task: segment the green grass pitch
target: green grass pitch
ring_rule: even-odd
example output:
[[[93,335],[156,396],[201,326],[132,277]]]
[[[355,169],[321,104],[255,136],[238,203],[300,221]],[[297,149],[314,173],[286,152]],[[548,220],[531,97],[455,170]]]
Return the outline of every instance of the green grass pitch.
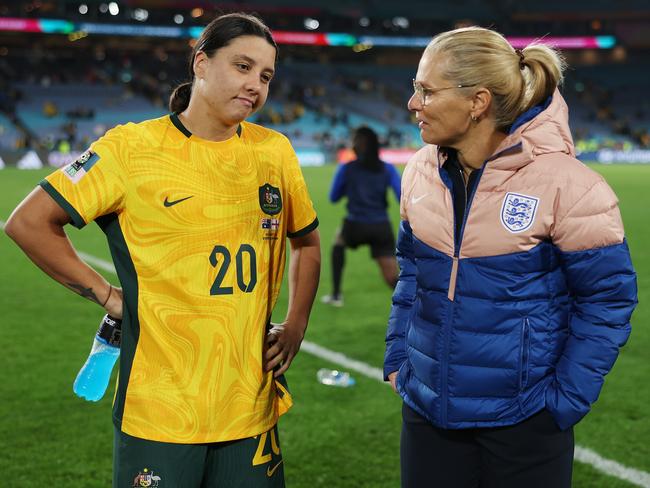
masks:
[[[102,311],[96,306],[76,296],[43,275],[2,232],[0,236],[0,342],[2,373],[0,388],[0,486],[22,488],[42,486],[80,488],[111,486],[112,423],[110,414],[113,386],[99,404],[88,403],[72,395],[72,382],[86,358]],[[315,381],[318,368],[336,366],[302,351],[287,374],[296,404],[279,424],[288,488],[393,488],[399,486],[400,400],[386,385],[354,373],[358,383],[352,388],[329,388]],[[650,166],[593,166],[603,174],[618,194],[638,278],[640,304],[634,316],[632,334],[590,415],[576,427],[576,443],[598,452],[602,456],[638,470],[650,472],[650,422],[647,414],[650,403],[650,363],[647,358],[650,347],[650,226],[646,225],[650,208]],[[306,339],[381,369],[385,328],[390,305],[390,294],[366,248],[348,253],[344,280],[345,308],[335,309],[316,302]],[[319,215],[324,265],[318,297],[330,291],[329,251],[332,237],[343,216],[343,204],[332,206],[326,198],[334,167],[303,169]],[[0,172],[0,220],[5,221],[12,209],[48,171],[20,171],[8,168]],[[81,231],[70,228],[69,234],[79,250],[110,261],[103,235],[95,225]],[[575,462],[574,487],[629,487],[633,485],[602,473],[588,465]],[[286,310],[286,288],[273,318],[281,318]],[[394,227],[398,220],[397,205],[391,195],[391,214]],[[106,272],[105,276],[115,283],[116,277]]]

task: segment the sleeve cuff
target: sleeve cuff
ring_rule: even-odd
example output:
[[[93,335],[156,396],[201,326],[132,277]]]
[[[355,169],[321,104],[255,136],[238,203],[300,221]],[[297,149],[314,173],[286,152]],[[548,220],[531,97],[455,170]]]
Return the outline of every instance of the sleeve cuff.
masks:
[[[76,210],[50,183],[46,180],[42,180],[39,184],[70,217],[72,223],[75,227],[80,229],[84,227],[86,223],[79,213]]]
[[[292,238],[296,238],[304,236],[308,234],[317,228],[319,224],[318,218],[315,218],[313,222],[302,229],[295,232],[287,232],[287,237]]]

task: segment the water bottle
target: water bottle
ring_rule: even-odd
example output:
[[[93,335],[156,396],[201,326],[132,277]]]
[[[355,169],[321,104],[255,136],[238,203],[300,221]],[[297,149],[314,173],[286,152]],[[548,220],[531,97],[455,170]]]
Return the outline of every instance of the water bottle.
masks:
[[[347,387],[353,386],[355,383],[355,379],[347,372],[323,368],[318,370],[317,374],[317,378],[320,383],[330,386]]]
[[[88,358],[75,379],[73,390],[76,395],[89,401],[97,402],[102,398],[107,388],[113,367],[120,353],[121,333],[121,320],[106,314],[103,318],[96,335]]]

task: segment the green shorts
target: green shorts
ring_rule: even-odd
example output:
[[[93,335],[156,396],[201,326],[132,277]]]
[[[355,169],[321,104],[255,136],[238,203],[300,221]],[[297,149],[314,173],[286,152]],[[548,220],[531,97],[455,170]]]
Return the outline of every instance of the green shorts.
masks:
[[[115,428],[113,464],[113,488],[155,487],[160,488],[285,488],[283,462],[276,424],[270,431],[254,437],[233,441],[205,444],[177,444],[151,441],[132,437]]]

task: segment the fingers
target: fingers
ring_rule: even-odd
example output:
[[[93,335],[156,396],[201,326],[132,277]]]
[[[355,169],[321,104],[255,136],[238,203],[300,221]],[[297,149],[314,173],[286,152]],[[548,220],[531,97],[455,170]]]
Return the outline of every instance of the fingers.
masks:
[[[274,375],[276,378],[284,373],[289,367],[296,354],[287,345],[280,342],[277,339],[270,348],[266,352],[264,357],[265,361],[265,365],[264,368],[266,372],[273,370],[275,370]]]
[[[284,324],[272,324],[273,326],[267,333],[265,340],[264,363],[264,369],[266,372],[274,370],[274,377],[278,377],[287,371],[298,350],[300,342],[285,330]]]
[[[295,354],[287,354],[283,351],[279,350],[277,354],[268,357],[264,368],[266,372],[273,370],[275,370],[274,375],[276,378],[284,373],[289,367]]]
[[[291,360],[287,360],[282,363],[282,364],[280,368],[274,372],[274,378],[277,378],[283,374],[287,371],[291,363]]]
[[[395,393],[398,393],[397,386],[396,388],[396,383],[398,372],[394,372],[390,374],[389,373],[388,377],[390,384],[392,388]]]

